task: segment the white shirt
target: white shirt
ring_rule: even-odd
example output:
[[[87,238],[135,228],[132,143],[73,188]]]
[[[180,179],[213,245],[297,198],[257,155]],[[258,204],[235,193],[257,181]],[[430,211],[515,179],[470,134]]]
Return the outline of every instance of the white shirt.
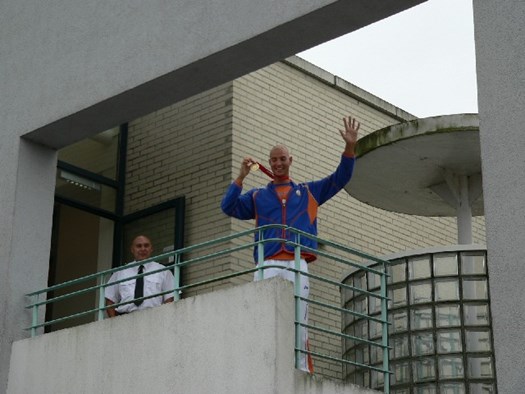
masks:
[[[169,269],[164,271],[144,276],[144,297],[165,291],[173,290],[174,286],[174,280],[173,275]],[[135,278],[126,281],[105,287],[105,297],[115,303],[119,303],[133,300],[135,298],[134,294],[135,290]],[[127,313],[160,305],[168,299],[173,297],[173,293],[164,294],[166,295],[144,299],[141,305],[137,306],[133,302],[117,307],[116,310],[119,313]],[[113,273],[107,284],[137,275],[140,265],[128,268]],[[144,264],[144,273],[146,273],[164,268],[164,266],[156,262],[149,262]],[[136,261],[127,264],[134,264]]]

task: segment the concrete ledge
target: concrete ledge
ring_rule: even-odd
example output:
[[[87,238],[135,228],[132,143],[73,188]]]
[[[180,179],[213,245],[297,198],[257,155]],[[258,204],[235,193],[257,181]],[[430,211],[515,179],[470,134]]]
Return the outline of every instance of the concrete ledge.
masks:
[[[291,283],[281,280],[270,280],[236,287],[191,298],[172,304],[52,333],[14,343],[7,392],[11,394],[24,393],[56,394],[67,393],[222,393],[245,393],[256,387],[262,387],[255,392],[268,393],[278,392],[271,386],[284,384],[290,387],[293,368],[293,296]]]
[[[298,370],[294,370],[294,393],[309,394],[380,394],[381,392],[365,388],[355,385],[323,378],[318,376],[311,376]]]
[[[294,307],[292,283],[278,278],[251,283],[190,298],[156,308],[18,341],[13,344],[7,394],[33,393],[46,394],[89,393],[221,393],[327,393],[364,393],[368,391],[347,391],[351,386],[312,377],[294,369],[294,328],[293,319]]]

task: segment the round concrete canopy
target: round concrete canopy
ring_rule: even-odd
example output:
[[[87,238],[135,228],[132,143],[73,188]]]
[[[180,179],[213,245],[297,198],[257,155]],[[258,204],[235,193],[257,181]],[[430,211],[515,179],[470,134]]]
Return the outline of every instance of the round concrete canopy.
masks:
[[[483,202],[481,190],[481,165],[479,135],[479,120],[477,114],[458,114],[418,119],[390,126],[372,133],[360,139],[356,147],[357,159],[353,177],[345,188],[350,195],[369,205],[390,211],[421,216],[457,216],[457,208],[446,202],[442,195],[438,194],[444,185],[449,185],[459,176],[467,176],[470,181],[478,180],[478,192],[471,195],[470,205],[474,216],[483,215]]]

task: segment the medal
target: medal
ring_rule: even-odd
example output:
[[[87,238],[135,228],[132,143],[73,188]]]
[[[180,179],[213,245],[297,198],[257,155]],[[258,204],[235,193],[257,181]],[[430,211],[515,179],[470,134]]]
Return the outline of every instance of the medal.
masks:
[[[272,179],[275,177],[273,173],[261,164],[257,162],[255,162],[250,165],[250,171],[256,171],[260,169],[262,172]]]

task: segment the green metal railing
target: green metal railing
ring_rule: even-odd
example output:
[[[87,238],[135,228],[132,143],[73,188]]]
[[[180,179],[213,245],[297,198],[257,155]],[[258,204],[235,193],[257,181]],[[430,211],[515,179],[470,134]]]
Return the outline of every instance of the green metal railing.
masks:
[[[295,359],[297,368],[300,353],[309,354],[314,358],[326,360],[344,365],[352,365],[384,374],[384,393],[389,393],[390,384],[387,305],[388,301],[387,290],[387,269],[389,262],[337,243],[321,239],[294,228],[282,225],[267,225],[159,255],[136,263],[107,270],[27,294],[31,302],[25,307],[32,310],[32,325],[27,328],[34,337],[38,330],[61,322],[68,321],[95,314],[97,320],[104,319],[107,308],[114,308],[134,301],[105,305],[105,291],[107,279],[114,272],[155,260],[172,259],[172,263],[158,270],[126,278],[112,284],[118,283],[170,269],[174,275],[173,289],[141,298],[145,299],[171,293],[176,301],[180,299],[182,293],[211,284],[256,272],[259,279],[264,279],[264,270],[270,268],[284,268],[280,266],[269,265],[259,268],[242,269],[238,271],[182,285],[181,280],[181,269],[212,261],[220,257],[227,257],[237,252],[257,247],[258,264],[264,261],[264,245],[269,242],[283,242],[294,247],[295,266],[291,270],[295,276],[294,294],[295,300]],[[382,368],[334,356],[322,351],[313,351],[301,349],[299,343],[299,332],[301,326],[311,331],[367,344],[381,348],[383,355]],[[304,301],[317,307],[330,310],[342,315],[350,314],[357,318],[376,322],[382,324],[382,339],[380,343],[317,325],[300,323],[299,301]],[[381,303],[381,317],[377,318],[344,307],[340,303],[336,305],[313,299],[301,298],[300,293],[302,275],[314,280],[336,287],[340,290],[345,289],[380,299]],[[339,278],[330,278],[300,271],[300,257],[302,251],[314,252],[319,256],[346,266],[372,273],[380,277],[380,293],[372,292],[342,283]],[[39,311],[47,306],[60,301],[66,301],[76,296],[86,294],[92,292],[98,292],[98,306],[94,308],[44,322],[39,316]],[[280,228],[289,234],[288,239],[280,238],[264,238],[265,229]],[[94,280],[97,284],[57,296],[49,296],[58,290],[62,291],[68,287],[84,285]],[[325,246],[318,251],[301,245],[300,241],[304,237],[312,239]],[[372,268],[355,260],[357,257],[360,261],[379,263],[382,269]],[[186,257],[210,249],[215,250],[204,255],[186,258]],[[242,241],[239,245],[232,246],[233,241]],[[258,238],[256,243],[252,238],[257,232]],[[337,251],[327,253],[327,249]],[[244,242],[244,238],[251,241]],[[224,244],[224,248],[217,247]],[[344,257],[343,254],[353,258]]]

